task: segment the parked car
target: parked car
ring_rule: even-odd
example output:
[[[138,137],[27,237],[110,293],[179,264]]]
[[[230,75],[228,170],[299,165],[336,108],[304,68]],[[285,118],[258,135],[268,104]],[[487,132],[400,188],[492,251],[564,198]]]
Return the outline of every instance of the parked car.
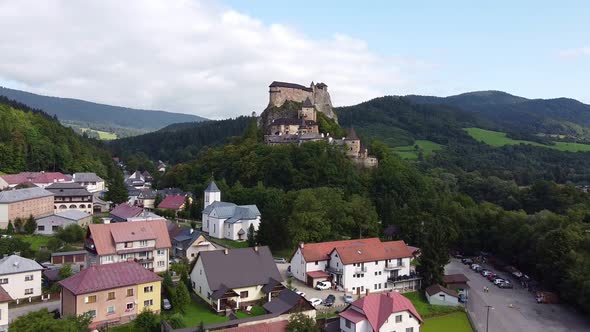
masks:
[[[487,274],[486,278],[491,281],[493,278],[497,277],[497,275],[498,274],[492,273],[488,275]]]
[[[348,304],[354,302],[354,300],[352,294],[345,294],[344,297],[344,302]]]
[[[322,300],[318,298],[312,298],[310,299],[309,300],[309,301],[312,305],[313,306],[315,307],[322,304]]]
[[[332,286],[331,282],[327,281],[323,281],[318,283],[315,288],[319,290],[323,290],[330,289]]]
[[[492,274],[494,273],[488,270],[485,269],[480,272],[482,276],[487,277],[487,276]]]
[[[495,277],[489,279],[490,282],[495,282],[497,280],[503,280],[503,278],[499,276],[495,276]]]
[[[484,268],[481,266],[476,266],[473,270],[478,273],[480,273]]]
[[[331,294],[327,296],[323,303],[324,303],[324,305],[329,307],[333,305],[335,301],[335,296],[332,294]]]
[[[499,278],[495,280],[492,282],[496,285],[500,285],[498,284],[503,283],[507,281],[501,278]]]
[[[466,265],[470,265],[474,263],[472,259],[468,258],[463,258],[461,261],[462,263]]]
[[[287,260],[284,258],[274,258],[274,262],[278,264],[283,264],[287,263]]]
[[[302,297],[305,297],[306,295],[304,292],[300,291],[297,289],[293,289],[294,292]]]
[[[293,275],[291,269],[291,265],[289,265],[286,272],[287,277],[292,277]]]
[[[498,287],[503,288],[505,288],[512,289],[513,287],[512,283],[507,282],[503,282],[498,284]]]
[[[473,270],[474,270],[478,267],[482,267],[478,264],[474,263],[475,264],[471,264],[470,268]]]
[[[162,308],[165,310],[170,310],[172,307],[170,301],[168,299],[164,298],[162,302],[163,302]]]

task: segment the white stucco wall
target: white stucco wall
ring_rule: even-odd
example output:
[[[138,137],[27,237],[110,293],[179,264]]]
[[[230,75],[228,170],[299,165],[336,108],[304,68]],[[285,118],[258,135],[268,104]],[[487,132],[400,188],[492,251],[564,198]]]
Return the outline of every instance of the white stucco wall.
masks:
[[[436,305],[440,305],[455,306],[459,305],[458,298],[444,293],[445,292],[439,292],[430,296],[427,293],[426,296],[430,304]]]
[[[392,313],[390,316],[379,330],[379,332],[401,331],[405,332],[407,328],[413,328],[413,332],[419,332],[420,325],[418,320],[412,315],[407,311],[402,312]],[[396,324],[396,316],[400,315],[402,316],[402,321]]]
[[[0,279],[8,278],[8,283],[1,285],[13,299],[24,299],[30,297],[40,296],[42,293],[42,275],[40,270],[38,271],[24,272],[20,273],[1,275]],[[33,280],[25,281],[25,275],[33,275]],[[31,288],[33,289],[33,294],[25,294],[25,290]]]

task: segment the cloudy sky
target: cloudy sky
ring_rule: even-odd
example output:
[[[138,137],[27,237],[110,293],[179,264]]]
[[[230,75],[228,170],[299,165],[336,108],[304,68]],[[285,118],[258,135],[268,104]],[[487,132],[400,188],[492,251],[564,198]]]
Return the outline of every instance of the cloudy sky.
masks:
[[[289,81],[307,85],[312,81],[327,83],[335,105],[348,105],[386,94],[398,95],[407,94],[449,95],[474,90],[501,90],[531,98],[571,97],[590,103],[590,41],[590,3],[583,1],[556,2],[552,1],[495,1],[487,3],[468,1],[390,1],[352,2],[325,0],[272,1],[254,0],[199,1],[195,0],[130,1],[0,0],[0,85],[47,95],[77,98],[116,105],[196,114],[210,118],[221,118],[261,111],[268,103],[267,86],[274,80]]]

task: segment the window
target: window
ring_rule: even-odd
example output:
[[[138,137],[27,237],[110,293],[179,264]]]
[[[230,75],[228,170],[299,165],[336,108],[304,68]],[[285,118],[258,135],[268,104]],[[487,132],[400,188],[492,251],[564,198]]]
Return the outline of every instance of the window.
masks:
[[[161,256],[165,255],[165,250],[161,250],[161,249],[157,251],[157,253],[160,257]]]
[[[148,299],[150,300],[145,300],[144,302],[144,306],[146,307],[154,305],[153,304],[153,299]]]
[[[139,252],[138,256],[144,258],[148,256],[148,252]]]
[[[89,296],[85,297],[85,303],[96,303],[97,299],[97,296],[95,295],[91,295],[93,296]]]
[[[410,328],[406,328],[406,332],[413,332],[413,330],[414,332],[413,327],[408,327]]]
[[[133,246],[133,242],[125,242],[124,247],[127,248],[132,248]]]
[[[58,226],[52,226],[52,230],[53,232],[57,232],[58,231],[60,227]]]
[[[45,230],[45,226],[41,225],[38,226],[38,231],[44,231]]]
[[[163,261],[158,261],[157,264],[158,267],[163,267],[165,266],[165,262]]]
[[[133,310],[134,306],[134,303],[127,303],[126,306],[126,311],[130,311]]]
[[[247,298],[248,296],[248,291],[241,291],[240,294],[240,298]]]
[[[317,260],[315,263],[316,266],[320,264],[319,263]]]
[[[106,255],[108,256],[104,256],[105,263],[106,262],[113,262],[114,260],[113,256],[111,255]]]
[[[1,278],[0,280],[0,284],[8,284],[8,278]]]
[[[107,308],[107,315],[110,315],[115,313],[115,308],[114,306],[110,306],[108,307]]]
[[[132,288],[128,289],[127,288],[126,295],[127,296],[133,296],[134,294],[134,289]]]
[[[148,293],[153,292],[153,286],[148,286],[144,287],[144,293]]]
[[[148,241],[147,240],[144,240],[140,241],[140,246],[143,247],[147,246],[148,245]]]
[[[96,310],[91,310],[87,312],[90,316],[90,317],[95,318],[96,316]]]
[[[28,295],[34,294],[33,293],[33,288],[27,288],[29,289],[25,289],[25,293],[23,294]]]
[[[107,300],[114,300],[115,298],[115,292],[109,292],[107,298]]]
[[[375,265],[378,265],[378,261],[375,261]]]
[[[398,323],[402,322],[402,315],[396,315],[395,320],[396,323]]]
[[[351,328],[351,321],[347,320],[345,320],[345,325],[347,328]]]

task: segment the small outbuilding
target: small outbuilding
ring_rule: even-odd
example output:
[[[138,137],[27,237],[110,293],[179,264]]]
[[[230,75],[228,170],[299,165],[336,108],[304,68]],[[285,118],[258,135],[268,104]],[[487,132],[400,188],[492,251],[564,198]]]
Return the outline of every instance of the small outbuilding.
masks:
[[[459,305],[459,297],[458,293],[454,291],[437,284],[430,286],[426,288],[425,293],[427,299],[430,304],[435,305],[440,305],[455,306]]]

